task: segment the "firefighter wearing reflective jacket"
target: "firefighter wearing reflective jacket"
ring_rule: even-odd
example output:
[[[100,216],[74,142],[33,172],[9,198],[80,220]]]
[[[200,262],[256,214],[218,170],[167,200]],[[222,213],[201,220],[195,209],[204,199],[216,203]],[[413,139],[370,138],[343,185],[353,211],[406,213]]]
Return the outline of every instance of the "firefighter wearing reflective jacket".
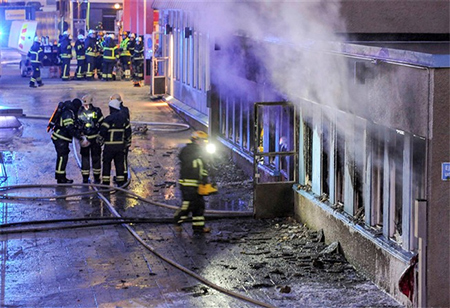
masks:
[[[142,39],[141,37],[137,37],[135,45],[134,50],[132,57],[133,73],[133,79],[134,85],[135,87],[139,87],[141,86],[141,82],[144,78],[144,67],[143,69],[144,63],[144,50],[143,46]]]
[[[88,35],[88,36],[85,40],[84,44],[86,60],[86,79],[89,80],[93,80],[94,74],[96,67],[96,58],[98,54],[96,39],[96,34],[94,30],[89,30]]]
[[[119,56],[118,53],[118,48],[116,45],[114,41],[114,34],[113,36],[112,34],[107,36],[105,40],[105,44],[103,48],[103,57],[102,76],[103,80],[108,81],[112,80],[114,67],[117,61]]]
[[[78,37],[74,47],[75,48],[77,63],[76,75],[76,79],[79,80],[84,79],[86,75],[86,58],[84,46],[84,39],[85,41],[84,35],[80,34]]]
[[[123,102],[122,98],[120,94],[114,94],[110,96],[110,101],[113,100],[118,100],[120,103],[120,111],[125,114],[129,122],[130,120],[130,113],[129,108],[124,105]],[[128,155],[129,149],[131,145],[131,138],[126,142],[125,146],[124,157],[124,172],[125,178],[128,178]]]
[[[84,139],[80,133],[76,126],[76,114],[81,105],[81,100],[75,99],[72,101],[64,101],[60,117],[55,123],[51,137],[54,144],[57,155],[55,174],[56,183],[73,183],[73,180],[66,178],[66,168],[68,160],[68,156],[70,151],[69,146],[73,138],[79,139],[80,141]]]
[[[70,62],[72,58],[72,49],[71,40],[69,36],[68,32],[64,32],[60,42],[58,45],[58,55],[60,59],[62,64],[62,68],[61,77],[63,81],[69,81],[70,77]]]
[[[130,71],[131,59],[131,54],[129,48],[129,44],[130,40],[128,37],[128,32],[124,31],[122,35],[122,41],[121,41],[119,50],[120,52],[120,60],[124,74],[124,79],[128,81],[130,80],[130,75],[131,75]]]
[[[34,42],[29,52],[28,53],[28,57],[30,60],[33,69],[33,73],[29,83],[29,87],[36,88],[36,82],[39,87],[43,86],[42,80],[41,77],[40,68],[42,65],[42,61],[44,57],[44,52],[41,46],[41,42],[40,38],[36,37],[35,36]]]
[[[82,97],[82,105],[78,112],[78,122],[82,135],[86,137],[89,142],[86,146],[80,146],[81,162],[81,170],[83,181],[83,183],[89,183],[90,170],[91,162],[94,179],[94,183],[100,183],[101,169],[101,146],[97,141],[98,133],[103,119],[103,115],[101,109],[92,105],[93,100],[91,95],[86,95]]]
[[[194,233],[206,233],[210,232],[210,228],[205,227],[205,220],[204,216],[205,204],[204,196],[199,194],[198,188],[200,184],[206,184],[208,181],[208,174],[206,161],[202,158],[204,151],[204,146],[207,141],[208,135],[201,131],[197,131],[192,134],[190,143],[183,147],[178,156],[181,165],[179,183],[182,196],[182,206],[175,214],[174,218],[177,231],[181,231],[181,224],[187,219],[190,212],[192,212],[192,227]]]
[[[100,127],[99,138],[100,144],[104,143],[103,156],[102,184],[106,185],[110,185],[112,160],[114,162],[116,173],[116,182],[118,186],[122,186],[127,182],[124,173],[125,164],[124,161],[124,153],[127,144],[131,143],[131,126],[129,121],[124,113],[120,111],[120,102],[117,100],[111,100],[109,103],[110,115],[105,118]]]

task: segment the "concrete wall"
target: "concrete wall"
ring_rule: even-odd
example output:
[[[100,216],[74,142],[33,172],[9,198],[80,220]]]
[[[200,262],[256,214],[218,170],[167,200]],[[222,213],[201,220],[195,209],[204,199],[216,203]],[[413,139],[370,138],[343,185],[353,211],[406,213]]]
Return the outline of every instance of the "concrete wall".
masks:
[[[450,14],[450,2],[446,0],[421,0],[417,1],[403,0],[377,0],[365,1],[343,0],[341,3],[341,13],[346,25],[346,30],[338,28],[338,32],[361,33],[411,33],[438,34],[442,33],[449,34]]]
[[[430,120],[431,133],[428,154],[428,175],[427,179],[428,183],[427,197],[428,205],[427,214],[428,218],[427,253],[427,306],[432,307],[450,307],[450,217],[450,181],[443,181],[441,178],[441,162],[450,162],[450,99],[449,86],[450,82],[449,69],[438,69],[433,71],[432,80],[432,84],[433,88],[430,108],[432,108]]]
[[[339,242],[345,254],[346,259],[367,277],[407,306],[411,304],[405,296],[399,292],[398,281],[403,271],[408,266],[407,255],[403,256],[378,240],[360,227],[350,222],[342,215],[332,210],[329,206],[322,204],[308,193],[298,190],[294,197],[295,203],[295,218],[302,223],[315,230],[323,230],[325,237],[325,242],[328,244],[335,241]]]

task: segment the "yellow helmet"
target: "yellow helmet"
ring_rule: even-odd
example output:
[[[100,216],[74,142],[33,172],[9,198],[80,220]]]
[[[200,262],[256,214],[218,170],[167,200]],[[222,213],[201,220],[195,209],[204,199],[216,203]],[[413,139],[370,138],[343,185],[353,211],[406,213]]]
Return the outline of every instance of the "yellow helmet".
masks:
[[[193,140],[205,140],[205,142],[208,138],[208,134],[202,131],[196,131],[192,133],[191,138]]]

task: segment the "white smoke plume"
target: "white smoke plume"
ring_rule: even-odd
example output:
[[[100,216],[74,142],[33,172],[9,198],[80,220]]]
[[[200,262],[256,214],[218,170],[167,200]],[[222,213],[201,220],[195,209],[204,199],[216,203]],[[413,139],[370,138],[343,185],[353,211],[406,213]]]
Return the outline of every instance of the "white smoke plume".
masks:
[[[336,43],[343,39],[336,33],[344,32],[345,26],[340,16],[340,3],[336,1],[326,1],[312,0],[308,1],[288,0],[278,1],[262,0],[260,1],[212,1],[206,3],[206,12],[202,13],[198,26],[208,31],[213,38],[219,43],[221,49],[225,49],[233,43],[229,40],[237,40],[232,36],[238,33],[262,41],[271,41],[273,44],[257,44],[248,46],[260,61],[257,65],[262,65],[264,71],[269,73],[270,81],[281,93],[285,94],[287,99],[295,102],[299,98],[311,99],[336,107],[348,98],[348,69],[346,63],[325,50],[329,49],[331,41]],[[235,74],[237,70],[246,69],[235,63],[240,55],[235,53],[240,49],[236,49],[221,58],[221,66],[213,68],[212,73],[221,80],[221,84],[232,81],[230,74]],[[240,84],[229,84],[230,89],[239,89]]]

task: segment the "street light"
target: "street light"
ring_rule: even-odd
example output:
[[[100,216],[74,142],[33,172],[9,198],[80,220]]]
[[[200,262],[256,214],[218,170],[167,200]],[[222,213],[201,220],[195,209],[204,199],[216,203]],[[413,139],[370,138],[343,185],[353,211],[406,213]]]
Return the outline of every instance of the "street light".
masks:
[[[114,4],[114,8],[117,10],[118,10],[122,7],[121,6],[119,3],[115,3],[117,4]]]

